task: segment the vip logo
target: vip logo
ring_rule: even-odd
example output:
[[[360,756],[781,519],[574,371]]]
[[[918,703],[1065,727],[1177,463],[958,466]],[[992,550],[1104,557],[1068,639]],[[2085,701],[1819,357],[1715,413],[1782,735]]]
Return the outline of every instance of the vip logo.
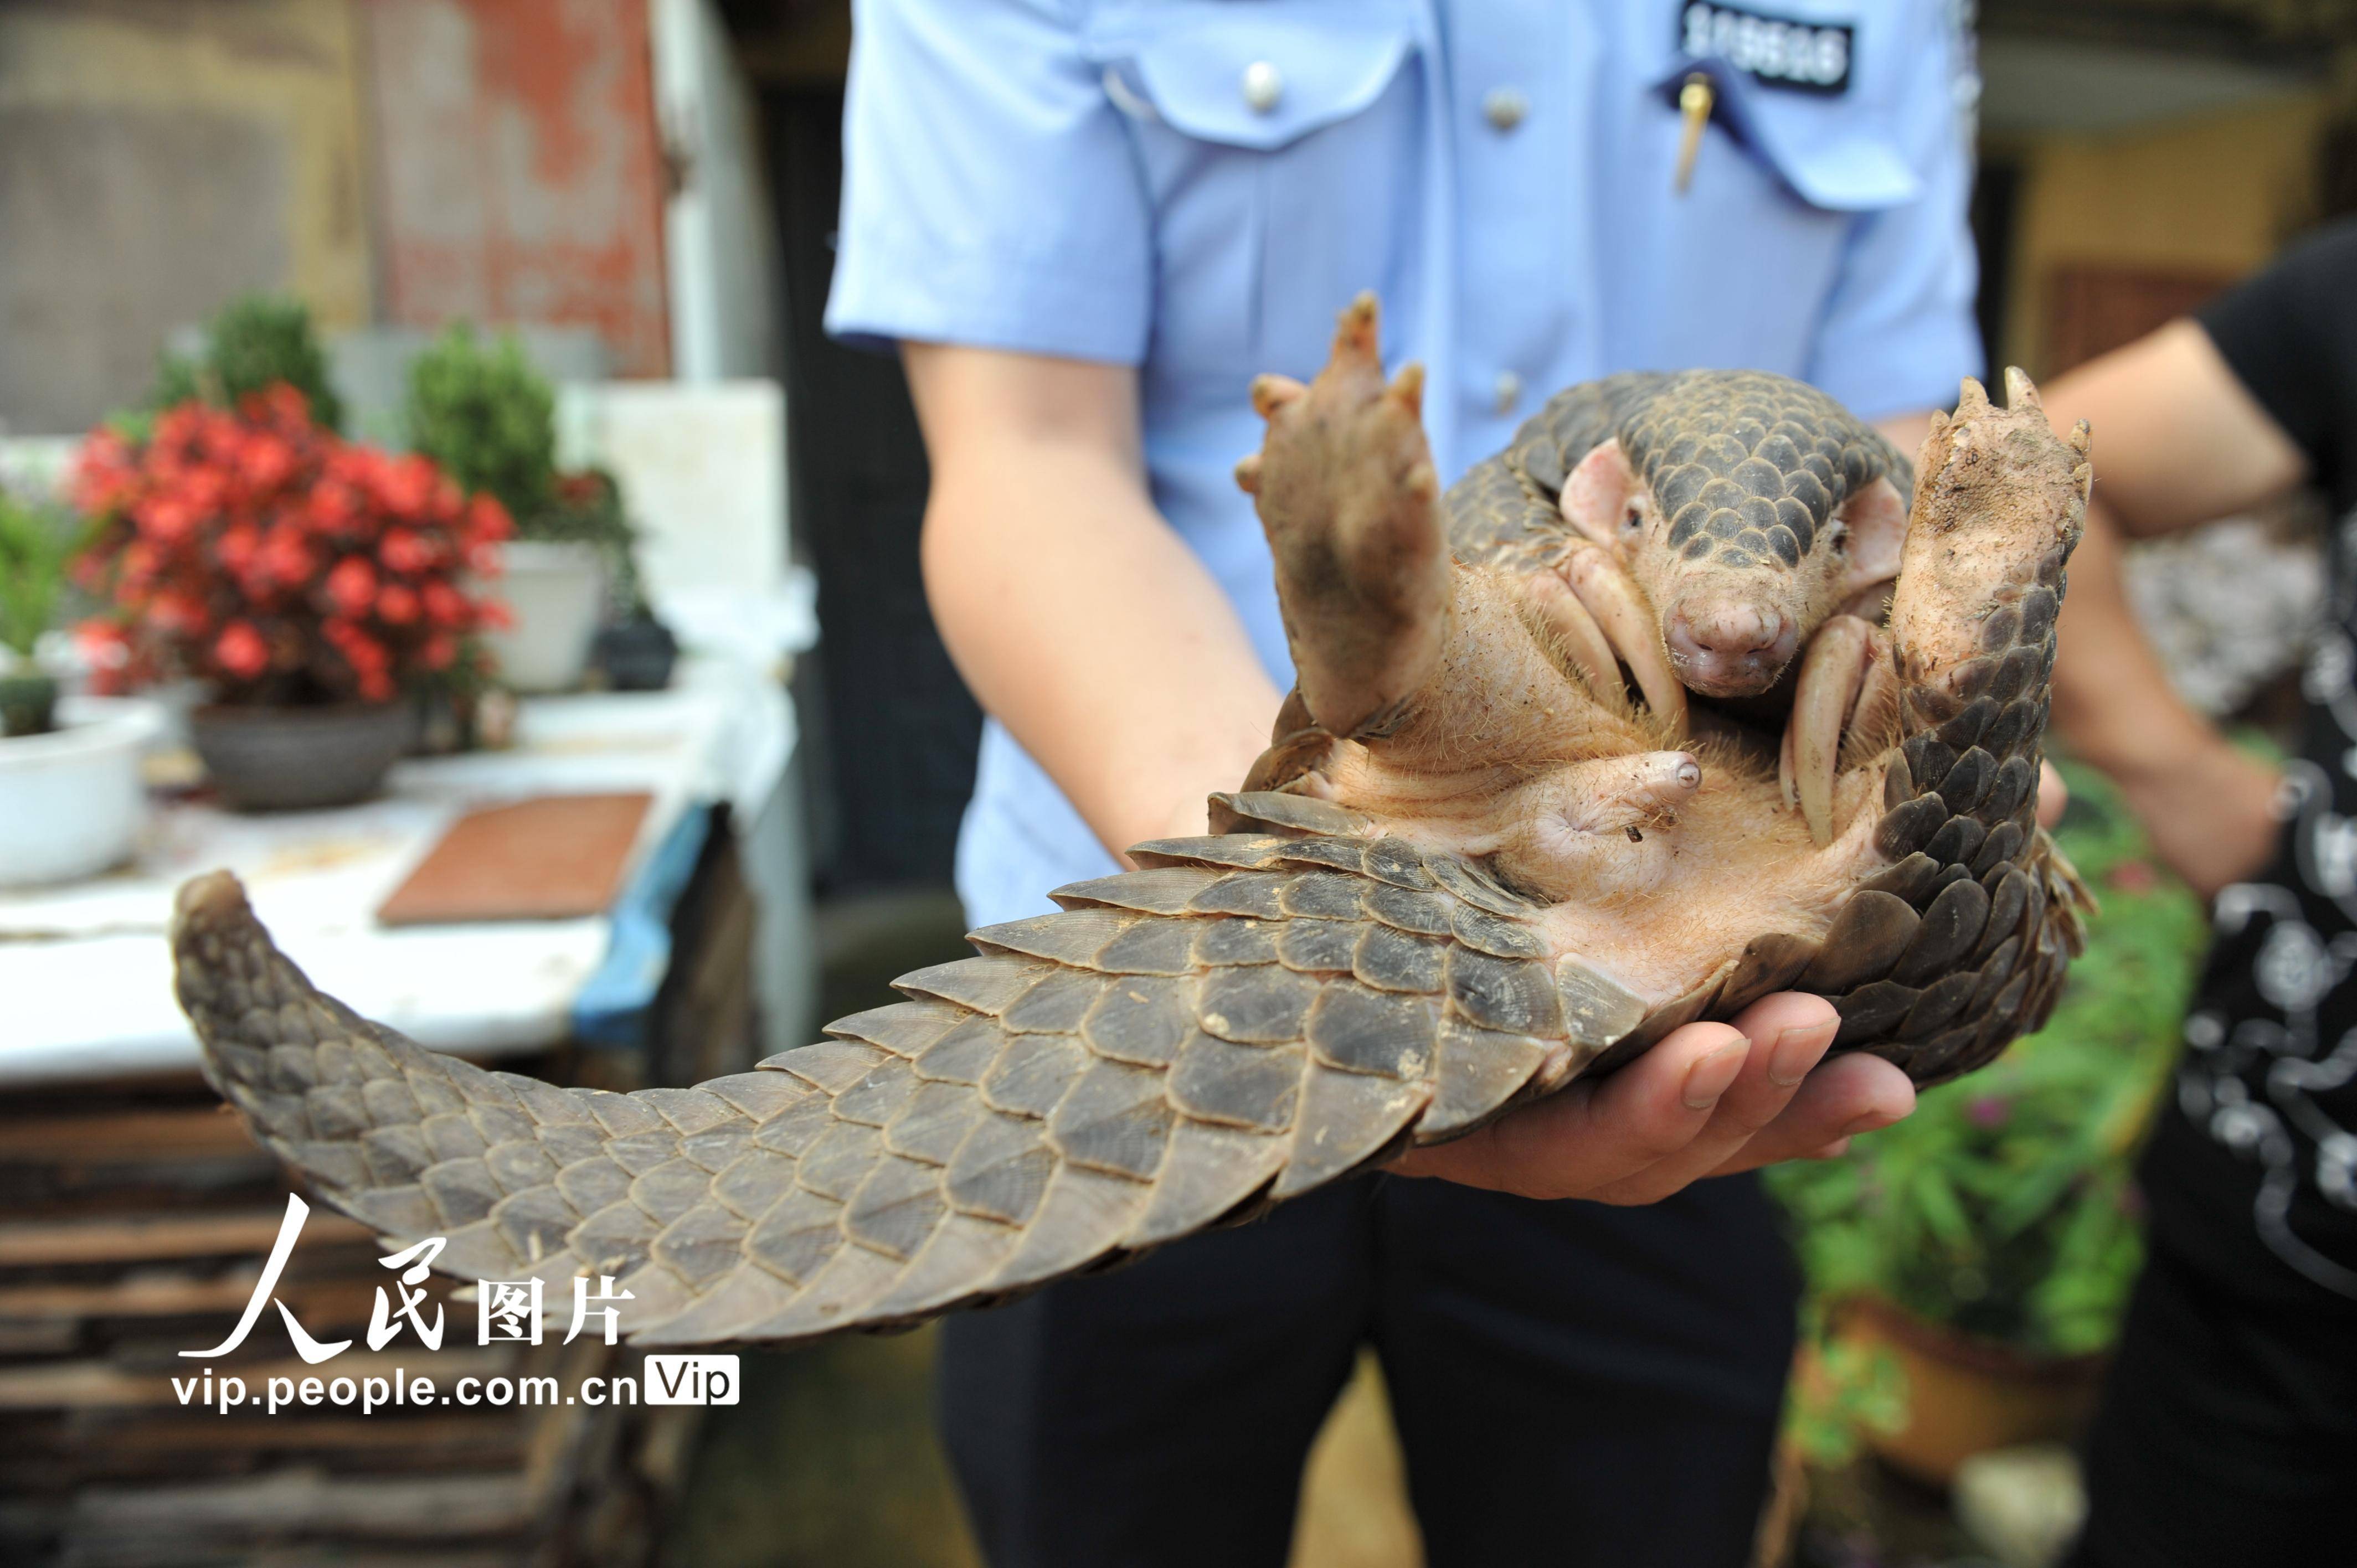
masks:
[[[641,1384],[646,1405],[735,1405],[740,1401],[739,1357],[732,1354],[648,1354]]]

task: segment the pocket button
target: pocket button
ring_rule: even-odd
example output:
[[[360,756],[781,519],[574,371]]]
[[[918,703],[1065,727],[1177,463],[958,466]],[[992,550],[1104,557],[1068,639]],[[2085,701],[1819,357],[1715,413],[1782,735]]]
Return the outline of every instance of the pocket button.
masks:
[[[1526,117],[1529,108],[1528,98],[1519,90],[1509,85],[1491,89],[1482,101],[1482,113],[1489,123],[1495,130],[1503,133],[1515,129]]]
[[[1284,91],[1283,75],[1273,62],[1264,59],[1252,62],[1243,72],[1241,81],[1243,95],[1247,105],[1256,113],[1266,115],[1274,112],[1282,99]]]

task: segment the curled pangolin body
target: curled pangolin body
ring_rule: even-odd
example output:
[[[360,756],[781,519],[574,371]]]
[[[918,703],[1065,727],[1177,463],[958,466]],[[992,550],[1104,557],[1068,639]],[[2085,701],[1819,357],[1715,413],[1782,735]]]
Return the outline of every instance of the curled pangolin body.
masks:
[[[215,873],[183,888],[174,929],[177,990],[204,1047],[207,1073],[262,1140],[343,1210],[394,1237],[447,1236],[437,1266],[466,1277],[514,1280],[612,1273],[632,1295],[622,1320],[639,1344],[796,1339],[986,1304],[1297,1196],[1418,1143],[1455,1137],[1528,1099],[1630,1057],[1682,1023],[1730,1016],[1768,992],[1796,987],[1831,997],[1844,1017],[1836,1049],[1872,1049],[1929,1083],[1976,1067],[2048,1015],[2079,941],[2083,894],[2032,816],[2056,612],[2087,470],[2028,420],[1975,413],[1933,437],[1944,460],[1924,484],[1892,621],[1899,697],[1891,732],[1852,769],[1879,769],[1881,789],[1857,820],[1861,872],[1809,929],[1760,931],[1678,996],[1642,995],[1588,956],[1551,947],[1544,907],[1504,886],[1479,858],[1414,842],[1375,816],[1298,793],[1261,791],[1218,798],[1229,832],[1139,845],[1136,871],[1060,889],[1060,912],[974,932],[978,956],[902,977],[907,1000],[834,1023],[829,1040],[699,1086],[620,1094],[556,1088],[429,1052],[317,993],[262,930],[233,878]],[[2006,488],[2017,448],[2047,477],[2020,498]],[[1982,549],[1965,526],[1986,512],[2017,546]]]

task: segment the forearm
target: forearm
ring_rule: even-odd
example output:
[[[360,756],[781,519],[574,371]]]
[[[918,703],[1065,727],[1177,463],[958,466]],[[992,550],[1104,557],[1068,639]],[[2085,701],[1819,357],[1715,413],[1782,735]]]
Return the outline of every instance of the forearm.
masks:
[[[2069,588],[2058,622],[2058,656],[2051,690],[2051,725],[2074,755],[2124,779],[2180,764],[2185,758],[2225,744],[2212,724],[2181,699],[2136,618],[2127,593],[2117,522],[2099,499],[2089,504],[2085,532],[2069,564]]]
[[[1134,459],[1101,441],[1033,429],[975,441],[935,440],[935,478],[922,539],[927,593],[950,652],[976,696],[1056,781],[1103,843],[1116,853],[1142,839],[1203,830],[1203,796],[1237,786],[1265,742],[1281,699],[1219,586],[1153,509]]]
[[[2119,540],[2105,508],[2090,505],[2088,526],[2070,565],[2069,587],[2059,620],[2059,652],[2051,684],[2051,724],[2072,752],[2112,776],[2150,835],[2158,855],[2205,897],[2264,865],[2276,843],[2277,781],[2274,770],[2241,753],[2179,696],[2137,620],[2126,593]]]

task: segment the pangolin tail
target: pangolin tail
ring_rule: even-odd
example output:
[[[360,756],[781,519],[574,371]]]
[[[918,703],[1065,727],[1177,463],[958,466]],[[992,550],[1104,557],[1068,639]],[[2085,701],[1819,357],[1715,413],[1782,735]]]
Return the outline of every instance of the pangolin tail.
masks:
[[[201,1040],[208,1076],[263,1141],[339,1208],[403,1241],[446,1236],[436,1266],[465,1278],[544,1281],[544,1301],[570,1300],[572,1278],[610,1274],[631,1294],[620,1320],[639,1344],[787,1339],[910,1322],[956,1305],[982,1305],[1245,1214],[1380,1161],[1408,1142],[1450,1137],[1561,1081],[1612,1045],[1652,1034],[1640,1000],[1577,964],[1548,965],[1514,898],[1458,863],[1425,860],[1341,808],[1288,796],[1227,797],[1261,832],[1140,846],[1153,868],[1061,890],[1065,911],[975,932],[980,955],[902,977],[907,1000],[836,1022],[832,1041],[774,1056],[755,1070],[694,1086],[624,1094],[555,1087],[431,1052],[324,996],[275,949],[230,875],[203,875],[181,889],[173,929],[177,992]]]

